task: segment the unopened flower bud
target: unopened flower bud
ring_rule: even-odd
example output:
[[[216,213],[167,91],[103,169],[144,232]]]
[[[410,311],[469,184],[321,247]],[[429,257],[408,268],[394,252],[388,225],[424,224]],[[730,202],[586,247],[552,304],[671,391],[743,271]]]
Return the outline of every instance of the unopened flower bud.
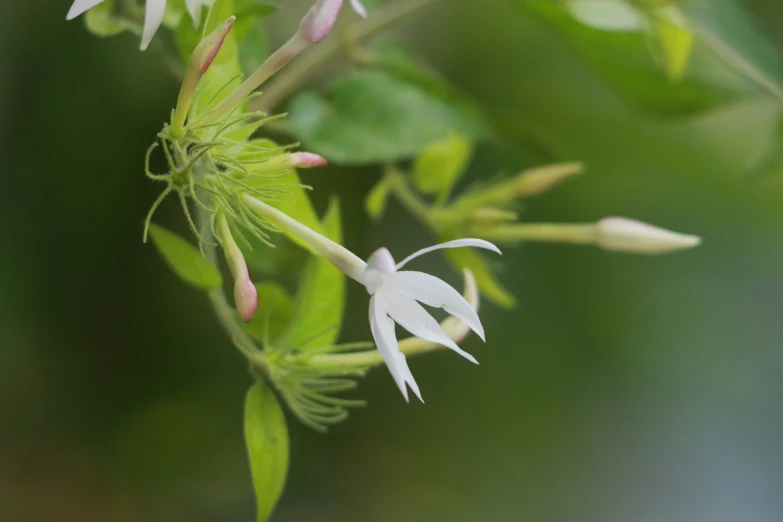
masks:
[[[596,244],[606,250],[634,253],[653,254],[666,253],[694,247],[700,244],[701,240],[698,236],[677,233],[634,220],[620,217],[608,217],[598,222],[596,226]]]
[[[310,9],[300,23],[300,34],[309,42],[313,44],[317,44],[327,36],[335,24],[344,0],[317,0],[316,4]]]
[[[297,152],[289,155],[289,160],[291,163],[291,167],[296,168],[311,168],[324,166],[328,164],[327,160],[321,156],[310,152]]]
[[[249,322],[255,314],[258,304],[257,290],[250,278],[246,262],[240,249],[233,237],[225,215],[220,214],[217,218],[219,237],[229,269],[235,281],[234,291],[235,305],[238,313],[244,322]]]
[[[179,93],[177,104],[172,120],[171,132],[174,137],[181,136],[187,116],[200,80],[207,71],[217,55],[234,24],[236,18],[233,15],[200,42],[191,55],[188,68]]]
[[[204,38],[193,51],[189,64],[188,75],[195,73],[200,77],[206,72],[214,60],[224,42],[226,37],[232,28],[236,20],[236,16],[231,16],[211,33]]]
[[[483,207],[474,211],[471,216],[471,225],[497,225],[511,221],[515,221],[519,218],[516,212],[500,209]]]
[[[256,287],[248,277],[244,279],[239,279],[235,281],[234,292],[235,305],[238,313],[244,322],[248,322],[253,318],[258,306],[258,296]]]
[[[583,168],[582,164],[578,163],[563,163],[544,166],[527,170],[520,173],[512,187],[509,187],[514,197],[528,197],[538,195],[548,191],[560,183],[569,178],[582,172]]]
[[[327,36],[334,26],[343,3],[343,0],[317,0],[314,6],[310,9],[301,22],[299,32],[307,41],[313,44],[317,44]],[[366,10],[359,0],[350,0],[351,6],[356,13],[363,17],[367,16]]]

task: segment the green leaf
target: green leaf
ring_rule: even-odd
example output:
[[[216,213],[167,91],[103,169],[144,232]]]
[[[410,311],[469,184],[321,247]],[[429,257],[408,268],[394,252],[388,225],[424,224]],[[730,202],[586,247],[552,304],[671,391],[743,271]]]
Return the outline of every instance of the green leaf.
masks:
[[[234,27],[235,37],[239,44],[239,60],[243,73],[248,76],[258,68],[268,56],[267,32],[259,20],[277,12],[276,6],[257,0],[237,0],[237,21]]]
[[[345,293],[343,274],[329,262],[319,255],[313,255],[308,261],[301,279],[296,301],[296,312],[290,328],[283,340],[287,345],[300,351],[333,345],[338,337],[343,314]],[[337,199],[333,199],[324,218],[323,227],[326,236],[338,243],[342,241],[340,205]]]
[[[425,148],[415,160],[412,173],[414,183],[421,192],[427,194],[436,194],[445,199],[455,183],[463,176],[468,166],[473,153],[473,147],[470,141],[465,138],[452,133],[447,139],[433,144]]]
[[[783,114],[780,114],[775,129],[769,133],[765,133],[766,138],[762,148],[758,154],[753,158],[745,170],[745,178],[753,181],[783,174]]]
[[[278,400],[270,388],[259,380],[248,391],[245,404],[245,438],[257,503],[257,522],[266,522],[274,509],[284,488],[289,462],[289,442],[286,420]]]
[[[289,295],[283,287],[276,283],[270,282],[255,285],[258,293],[258,308],[252,320],[244,326],[246,330],[255,340],[265,345],[274,345],[278,337],[287,330],[294,315],[295,307],[294,299]]]
[[[100,37],[108,37],[116,35],[128,29],[128,23],[125,19],[115,16],[115,5],[114,0],[108,0],[88,10],[85,16],[85,25],[90,32]]]
[[[675,7],[665,7],[654,11],[652,17],[659,42],[663,53],[667,76],[672,80],[677,81],[681,79],[687,70],[694,44],[694,37],[679,9]]]
[[[427,85],[381,71],[361,71],[339,80],[330,86],[325,97],[310,92],[301,94],[291,104],[289,122],[293,133],[306,144],[308,148],[336,162],[346,164],[360,164],[395,161],[411,157],[426,146],[446,138],[452,131],[473,139],[479,139],[486,135],[486,127],[471,105],[463,100],[459,100]]]
[[[744,59],[768,72],[770,64],[763,49],[769,45],[758,31],[740,31],[741,37],[729,37],[730,33],[748,24],[747,17],[729,0],[710,1],[701,11],[692,7],[705,4],[704,0],[690,0],[683,9],[692,31],[698,36],[690,50],[689,38],[680,30],[664,29],[664,37],[658,36],[663,57],[650,52],[650,37],[654,38],[655,17],[618,0],[599,0],[603,4],[617,4],[643,16],[637,27],[617,14],[601,23],[582,14],[575,16],[572,8],[584,2],[562,3],[545,0],[518,0],[518,4],[529,13],[553,27],[585,62],[629,107],[668,117],[693,116],[761,93],[757,83],[738,71],[737,65],[727,58],[725,49],[716,53],[716,47],[727,46],[730,50],[738,40],[746,40]],[[713,25],[711,18],[724,17],[727,10],[732,13],[734,22],[710,29],[709,38],[705,38],[706,28]],[[673,83],[670,78],[682,75],[680,81]],[[598,0],[585,0],[592,4]]]
[[[459,274],[466,268],[471,270],[476,279],[479,289],[484,296],[497,305],[506,308],[514,308],[516,300],[512,294],[499,283],[489,266],[487,262],[476,250],[468,248],[444,249],[444,254]],[[457,239],[457,236],[451,236],[443,233],[441,241],[445,242],[450,240]]]
[[[390,179],[384,175],[375,186],[371,190],[368,194],[365,200],[365,208],[367,213],[373,220],[377,220],[381,218],[385,210],[392,184]]]
[[[176,234],[154,223],[150,225],[149,233],[158,250],[175,273],[184,281],[200,289],[209,290],[219,287],[222,282],[222,277],[217,268],[204,258],[196,248],[187,241]]]

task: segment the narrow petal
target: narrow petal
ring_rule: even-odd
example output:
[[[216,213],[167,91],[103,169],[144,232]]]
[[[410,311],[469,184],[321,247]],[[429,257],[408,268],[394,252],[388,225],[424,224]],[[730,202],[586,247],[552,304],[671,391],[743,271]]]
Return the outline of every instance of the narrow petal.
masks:
[[[75,0],[66,16],[66,20],[71,20],[77,17],[93,7],[103,2],[105,0]]]
[[[210,3],[203,0],[185,0],[186,7],[189,14],[193,22],[194,28],[198,28],[200,24],[201,17],[202,11],[202,5],[207,5]]]
[[[145,19],[142,37],[141,50],[146,50],[149,44],[162,23],[164,17],[166,5],[166,0],[146,0]]]
[[[379,351],[407,403],[409,399],[406,384],[409,385],[418,398],[423,402],[419,389],[411,373],[404,355],[400,352],[396,336],[394,322],[388,316],[381,302],[380,303],[375,296],[370,299],[369,316],[372,334]]]
[[[387,309],[388,315],[397,323],[413,335],[427,341],[441,344],[451,349],[475,364],[479,364],[474,357],[461,349],[457,345],[443,330],[437,321],[416,301],[392,289],[376,293],[374,299],[382,299]]]
[[[364,18],[367,18],[367,11],[365,7],[363,5],[360,0],[350,0],[350,3],[353,10],[359,15]]]
[[[470,238],[455,240],[430,247],[422,249],[412,254],[396,265],[397,271],[410,261],[417,257],[437,250],[444,249],[466,247],[475,247],[490,250],[498,254],[502,254],[498,247],[487,241],[479,239]]]
[[[394,288],[405,296],[416,300],[428,306],[443,309],[450,314],[460,319],[465,323],[485,341],[485,334],[478,315],[476,311],[461,294],[444,281],[434,276],[425,273],[412,271],[402,271],[392,275]]]

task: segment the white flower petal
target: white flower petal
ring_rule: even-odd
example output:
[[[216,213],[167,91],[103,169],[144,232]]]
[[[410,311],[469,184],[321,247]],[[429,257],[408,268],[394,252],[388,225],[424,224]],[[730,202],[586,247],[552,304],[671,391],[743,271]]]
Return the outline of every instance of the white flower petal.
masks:
[[[213,2],[210,0],[185,0],[186,7],[189,14],[193,22],[195,28],[197,29],[200,25],[202,10],[202,6],[208,6]]]
[[[389,316],[397,323],[413,335],[427,341],[441,344],[451,349],[475,364],[479,364],[474,357],[461,349],[457,345],[443,330],[437,321],[415,300],[397,292],[394,288],[382,290],[375,295],[373,299],[381,299]]]
[[[93,7],[103,2],[105,0],[75,0],[66,16],[66,20],[71,20],[77,17]]]
[[[436,250],[453,248],[468,247],[474,247],[488,249],[498,254],[502,254],[499,248],[493,244],[485,240],[470,238],[455,240],[430,247],[422,249],[412,254],[396,265],[396,269],[398,270],[413,259]]]
[[[350,3],[353,10],[359,15],[364,18],[367,18],[367,11],[365,7],[363,5],[360,0],[350,0]]]
[[[406,384],[409,385],[418,398],[423,402],[419,389],[411,373],[404,355],[400,352],[396,336],[394,323],[385,310],[382,302],[374,296],[370,299],[369,316],[372,334],[378,349],[392,376],[407,402],[409,399]]]
[[[442,308],[447,312],[463,321],[485,341],[485,334],[478,315],[476,311],[461,294],[444,281],[434,276],[425,273],[412,271],[402,271],[393,275],[392,280],[395,289],[404,295],[431,307]]]
[[[146,0],[145,19],[142,37],[141,50],[146,50],[153,37],[162,23],[164,17],[166,6],[166,0]]]

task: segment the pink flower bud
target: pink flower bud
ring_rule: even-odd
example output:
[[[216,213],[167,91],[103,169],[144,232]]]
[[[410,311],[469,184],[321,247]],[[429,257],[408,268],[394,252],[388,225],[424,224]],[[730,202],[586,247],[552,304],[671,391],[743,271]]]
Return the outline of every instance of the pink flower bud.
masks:
[[[315,4],[308,12],[302,20],[300,24],[300,34],[309,42],[313,44],[317,44],[327,36],[334,26],[343,3],[343,0],[318,0]],[[358,14],[364,18],[367,16],[367,11],[359,0],[350,0],[351,7]]]
[[[194,50],[191,56],[190,67],[190,71],[198,71],[199,76],[203,75],[208,69],[221,49],[226,37],[232,28],[237,17],[231,16],[220,26],[202,40]]]
[[[295,168],[311,168],[324,166],[328,164],[327,160],[321,156],[310,152],[299,152],[288,155],[291,162],[291,166]]]
[[[256,287],[249,278],[235,280],[234,293],[235,305],[238,313],[244,322],[248,322],[253,318],[258,306],[258,296]]]

